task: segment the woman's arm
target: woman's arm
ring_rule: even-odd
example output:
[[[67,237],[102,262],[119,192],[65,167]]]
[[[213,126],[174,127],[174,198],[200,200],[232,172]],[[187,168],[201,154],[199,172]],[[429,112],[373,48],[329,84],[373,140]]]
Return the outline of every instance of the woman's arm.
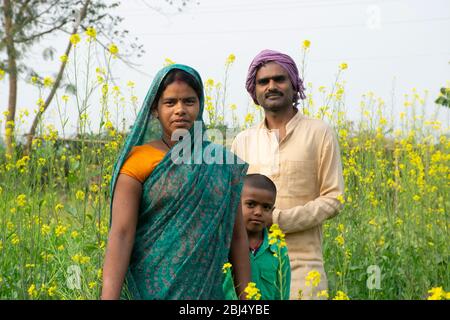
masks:
[[[120,174],[115,189],[112,207],[112,223],[107,246],[103,270],[103,283],[101,299],[119,299],[122,287],[125,277],[134,243],[140,201],[142,190],[142,184],[137,180],[124,174]]]
[[[251,279],[251,272],[249,258],[249,248],[247,232],[243,221],[241,203],[239,202],[237,213],[235,221],[230,251],[230,261],[233,266],[234,274],[234,281],[236,288],[236,293],[240,300],[246,300],[244,291]]]

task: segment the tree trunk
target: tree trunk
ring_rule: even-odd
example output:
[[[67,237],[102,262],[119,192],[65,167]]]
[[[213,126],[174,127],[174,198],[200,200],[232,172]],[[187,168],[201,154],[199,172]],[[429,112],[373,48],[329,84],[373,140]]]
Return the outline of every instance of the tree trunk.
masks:
[[[13,12],[10,0],[4,0],[5,30],[5,41],[7,50],[8,62],[7,69],[9,77],[9,88],[8,111],[6,118],[5,131],[5,141],[8,155],[12,155],[14,149],[13,145],[15,140],[14,137],[14,124],[17,101],[17,75],[16,52],[13,39]]]
[[[26,136],[27,140],[25,148],[25,154],[29,154],[31,150],[32,142],[36,132],[36,130],[43,113],[47,110],[58,88],[63,76],[66,64],[66,62],[62,62],[56,79],[53,85],[52,89],[44,103],[43,109],[38,111],[34,119],[31,127],[29,132]],[[79,26],[84,18],[85,18],[87,13],[87,9],[90,3],[90,0],[86,0],[81,10],[77,21],[72,31],[72,34],[77,34]],[[65,52],[65,56],[69,56],[72,47],[72,43],[69,41],[68,45]]]

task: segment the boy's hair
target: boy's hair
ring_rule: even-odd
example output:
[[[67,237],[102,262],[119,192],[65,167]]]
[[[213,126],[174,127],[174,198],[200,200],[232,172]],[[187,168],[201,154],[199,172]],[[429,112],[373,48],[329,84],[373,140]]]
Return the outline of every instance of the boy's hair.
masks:
[[[272,192],[276,198],[277,192],[277,190],[275,185],[271,179],[264,175],[260,174],[247,174],[244,180],[244,185],[246,185],[250,186],[254,188],[263,189]]]

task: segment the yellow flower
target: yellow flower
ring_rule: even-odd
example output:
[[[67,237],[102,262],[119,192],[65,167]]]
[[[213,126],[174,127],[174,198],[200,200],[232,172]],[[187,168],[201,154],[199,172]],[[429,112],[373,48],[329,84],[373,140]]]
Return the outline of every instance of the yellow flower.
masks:
[[[253,124],[254,120],[254,118],[253,114],[249,113],[248,113],[245,118],[245,123],[248,123],[249,125]]]
[[[45,87],[51,87],[53,85],[54,81],[51,77],[48,76],[44,78],[43,83]]]
[[[76,193],[76,198],[77,200],[81,200],[81,201],[85,199],[85,193],[83,191],[79,190]]]
[[[14,223],[10,222],[12,221],[7,221],[7,229],[8,231],[12,231],[15,227]]]
[[[340,70],[344,70],[348,68],[348,64],[344,62],[340,64],[339,67]]]
[[[35,264],[27,264],[26,263],[25,268],[34,268],[35,266]]]
[[[109,88],[107,84],[104,84],[102,87],[102,95],[105,96],[109,93],[108,92]]]
[[[348,296],[342,291],[338,291],[336,295],[332,300],[350,300]]]
[[[59,211],[63,209],[64,207],[64,205],[60,203],[59,203],[55,206],[54,210],[55,208],[55,211]]]
[[[235,61],[235,57],[236,58],[234,54],[230,54],[227,58],[226,63],[227,66],[231,65]]]
[[[429,300],[442,300],[445,296],[446,298],[446,293],[443,289],[442,287],[433,287],[432,289],[428,290],[428,293],[430,293],[430,296],[426,299]]]
[[[164,65],[165,66],[167,66],[175,64],[175,62],[169,58],[165,58]]]
[[[413,198],[413,200],[417,202],[418,201],[422,198],[418,195],[414,195]]]
[[[61,58],[59,58],[62,63],[66,63],[68,60],[68,56],[65,54],[64,54],[59,57]]]
[[[127,84],[128,87],[133,88],[135,87],[135,83],[132,81],[128,81]]]
[[[3,242],[4,241],[0,240],[0,250],[4,249],[3,248]]]
[[[48,253],[48,254],[44,252],[40,252],[42,253],[40,255],[42,259],[46,262],[47,262],[51,260],[52,260],[53,256],[52,254]]]
[[[108,49],[109,49],[109,52],[114,56],[116,56],[117,55],[119,51],[118,47],[114,44],[111,44]]]
[[[75,239],[76,238],[80,235],[79,234],[77,231],[73,231],[72,230],[71,237]]]
[[[224,264],[222,268],[223,273],[227,273],[228,269],[231,269],[232,265],[232,264],[228,262]]]
[[[309,48],[311,43],[309,40],[304,40],[303,43],[303,49],[305,49],[305,50]]]
[[[256,286],[257,285],[253,282],[249,282],[247,286],[244,290],[245,293],[247,293],[246,298],[249,300],[260,300],[261,296],[260,291]]]
[[[43,235],[47,235],[49,234],[51,229],[49,225],[45,224],[43,224],[41,228],[41,234]]]
[[[53,297],[57,288],[55,284],[54,286],[49,287],[47,293],[48,291],[48,295],[51,297],[52,295]]]
[[[58,237],[65,234],[67,231],[67,227],[62,225],[58,225],[55,229],[55,235]]]
[[[338,245],[343,246],[345,244],[345,240],[343,236],[342,235],[338,235],[335,239],[335,241]]]
[[[208,78],[206,82],[205,86],[210,86],[210,87],[214,86],[214,80],[210,78]]]
[[[318,299],[319,298],[323,297],[323,298],[327,299],[329,298],[329,294],[328,294],[327,290],[321,290],[323,291],[319,291],[317,294]]]
[[[36,103],[39,108],[39,111],[42,112],[44,111],[45,103],[43,99],[41,98],[39,98],[37,102],[38,103]]]
[[[19,207],[23,207],[25,206],[27,202],[26,197],[26,195],[22,194],[21,193],[18,197],[17,195],[16,202]]]
[[[89,262],[90,262],[90,257],[84,256],[82,254],[78,253],[73,256],[72,257],[72,261],[74,261],[76,263],[85,264]]]
[[[72,34],[70,38],[70,41],[75,48],[76,46],[80,41],[81,39],[79,35],[77,34]]]
[[[20,242],[20,240],[18,236],[16,236],[18,235],[14,233],[12,236],[11,241],[12,244],[15,245],[19,244]]]
[[[269,230],[269,237],[268,235],[270,245],[277,243],[278,243],[279,247],[281,248],[286,246],[285,237],[284,233],[280,229],[278,224],[272,224],[272,225]]]
[[[341,194],[337,196],[337,200],[342,204],[346,203],[345,202],[345,198],[344,200],[343,194],[342,196]]]
[[[91,282],[88,284],[90,289],[92,289],[96,287],[96,282]]]
[[[311,283],[313,287],[317,287],[319,285],[321,278],[321,274],[316,270],[311,270],[307,275],[305,279],[307,281],[305,282],[306,286],[311,286]]]
[[[69,98],[67,95],[64,95],[60,98],[66,103],[67,103]]]
[[[81,255],[77,253],[78,254],[73,255],[71,258],[73,262],[78,263],[80,262]]]
[[[65,249],[64,245],[61,245],[57,247],[58,252],[59,251],[63,251]]]
[[[5,71],[1,69],[0,70],[0,80],[3,80],[5,75]]]
[[[38,166],[44,166],[46,163],[46,159],[44,158],[39,158],[38,161]]]
[[[88,41],[92,41],[91,40],[96,38],[96,33],[97,35],[95,28],[91,27],[88,27],[85,32],[88,37]]]
[[[37,292],[36,287],[33,283],[28,289],[27,291],[29,295],[31,298],[36,297],[38,293]]]
[[[94,193],[96,193],[100,190],[98,185],[96,184],[92,184],[90,187],[90,191]]]
[[[23,157],[16,162],[16,166],[19,170],[20,169],[24,167],[29,163],[27,162],[31,159],[30,158],[29,156],[25,156]]]

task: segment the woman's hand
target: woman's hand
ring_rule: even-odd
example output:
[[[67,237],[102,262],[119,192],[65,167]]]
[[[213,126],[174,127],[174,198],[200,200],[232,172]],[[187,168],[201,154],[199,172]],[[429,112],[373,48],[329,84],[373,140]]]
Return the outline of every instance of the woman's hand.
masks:
[[[236,293],[240,300],[246,300],[245,292],[244,291],[251,279],[251,273],[249,257],[249,246],[247,232],[243,220],[241,202],[239,202],[238,208],[235,221],[230,251],[230,261],[233,266],[234,274],[234,281],[236,288]]]

